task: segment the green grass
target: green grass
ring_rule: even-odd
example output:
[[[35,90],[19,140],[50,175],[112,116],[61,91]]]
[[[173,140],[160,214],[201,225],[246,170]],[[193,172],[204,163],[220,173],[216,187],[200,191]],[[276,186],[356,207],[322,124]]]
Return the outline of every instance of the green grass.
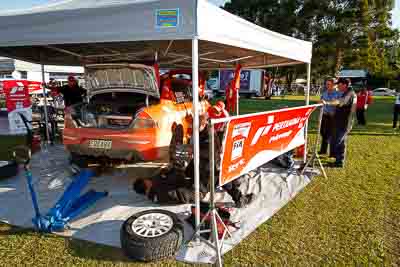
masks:
[[[385,266],[400,266],[400,134],[392,132],[391,125],[393,98],[377,98],[368,112],[368,127],[354,127],[348,142],[348,157],[345,169],[327,169],[328,179],[316,177],[305,190],[223,258],[228,266],[263,265],[312,266],[330,265]],[[53,266],[57,265],[76,266],[142,266],[126,259],[118,249],[60,237],[53,235],[41,235],[29,230],[0,224],[0,265],[12,266],[17,265]],[[271,101],[259,100],[241,100],[241,112],[254,112],[289,106],[300,105],[304,102],[301,97],[291,97],[283,99],[279,98]],[[171,260],[153,264],[155,266],[170,266],[181,265]],[[310,134],[311,141],[315,140],[315,134]]]

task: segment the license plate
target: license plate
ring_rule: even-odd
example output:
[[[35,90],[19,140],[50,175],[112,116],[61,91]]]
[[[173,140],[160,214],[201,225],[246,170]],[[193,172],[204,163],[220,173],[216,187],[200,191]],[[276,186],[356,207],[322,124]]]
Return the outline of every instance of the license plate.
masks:
[[[89,143],[89,148],[100,149],[111,149],[112,147],[112,141],[108,140],[90,140]]]

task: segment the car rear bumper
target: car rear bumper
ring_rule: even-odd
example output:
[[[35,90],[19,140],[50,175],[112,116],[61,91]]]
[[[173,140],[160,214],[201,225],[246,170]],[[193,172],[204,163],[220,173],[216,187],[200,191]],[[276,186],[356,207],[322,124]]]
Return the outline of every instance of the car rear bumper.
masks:
[[[136,161],[142,161],[147,160],[144,154],[136,150],[131,149],[127,150],[119,149],[112,149],[108,150],[98,149],[93,149],[83,145],[73,144],[65,145],[66,149],[71,153],[76,154],[81,156],[85,156],[97,158],[105,157],[105,158],[125,160]]]
[[[160,156],[159,149],[154,140],[155,133],[150,134],[146,133],[126,131],[120,131],[91,128],[65,128],[63,134],[63,142],[66,149],[70,152],[81,156],[98,157],[104,157],[112,159],[133,160],[138,160],[150,161],[158,159]],[[98,141],[111,142],[110,147],[106,146],[93,147],[91,144],[92,141]]]

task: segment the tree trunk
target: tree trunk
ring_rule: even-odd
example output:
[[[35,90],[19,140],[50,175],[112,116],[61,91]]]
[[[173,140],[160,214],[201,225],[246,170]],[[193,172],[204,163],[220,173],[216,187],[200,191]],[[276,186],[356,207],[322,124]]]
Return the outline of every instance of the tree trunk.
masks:
[[[343,49],[338,46],[338,44],[337,43],[336,51],[336,55],[335,74],[336,78],[338,76],[340,71],[342,67],[343,61],[344,53]]]

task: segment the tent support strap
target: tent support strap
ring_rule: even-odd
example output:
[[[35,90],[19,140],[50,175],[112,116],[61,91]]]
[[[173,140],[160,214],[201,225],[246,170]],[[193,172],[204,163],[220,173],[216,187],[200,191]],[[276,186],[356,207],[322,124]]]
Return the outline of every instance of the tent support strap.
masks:
[[[199,143],[199,96],[198,98],[199,93],[198,82],[199,78],[198,73],[198,61],[199,57],[198,52],[198,39],[194,38],[192,41],[192,73],[193,106],[193,141],[194,163],[195,202],[196,208],[195,221],[196,229],[200,224],[200,187],[199,164],[199,156],[200,152]]]
[[[309,105],[310,103],[310,95],[311,71],[311,62],[307,64],[307,91],[305,95],[306,99],[306,105]],[[307,122],[305,126],[305,140],[304,153],[303,162],[306,163],[307,159],[308,138],[308,119]],[[319,134],[318,132],[317,134]]]

